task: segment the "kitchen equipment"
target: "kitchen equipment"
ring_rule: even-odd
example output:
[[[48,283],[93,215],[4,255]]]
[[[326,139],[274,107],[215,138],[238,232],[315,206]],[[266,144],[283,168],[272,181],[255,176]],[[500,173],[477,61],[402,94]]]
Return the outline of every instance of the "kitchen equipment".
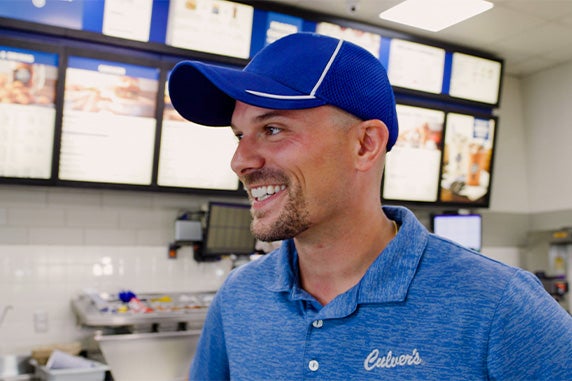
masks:
[[[103,295],[90,290],[72,301],[72,307],[81,325],[95,330],[94,339],[111,371],[114,381],[176,381],[188,379],[188,372],[206,315],[207,309],[215,293],[170,293],[166,294],[152,293],[137,295],[138,302],[144,303],[147,308],[130,308],[129,303],[122,302],[118,295]]]
[[[188,380],[190,364],[195,352],[197,342],[200,335],[200,330],[151,333],[112,335],[96,335],[95,339],[98,343],[108,365],[110,366],[114,381],[130,381],[134,380],[143,381],[153,381],[157,380],[174,381]]]

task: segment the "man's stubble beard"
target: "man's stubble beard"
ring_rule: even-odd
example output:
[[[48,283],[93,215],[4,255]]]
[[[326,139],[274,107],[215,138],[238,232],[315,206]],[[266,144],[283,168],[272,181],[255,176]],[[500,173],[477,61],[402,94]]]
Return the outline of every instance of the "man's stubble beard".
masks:
[[[268,226],[258,219],[264,218],[264,214],[258,216],[253,212],[253,221],[251,227],[252,234],[257,239],[264,242],[272,242],[292,238],[305,231],[310,227],[309,217],[306,202],[299,187],[287,187],[288,199],[286,204],[276,220],[271,222]]]

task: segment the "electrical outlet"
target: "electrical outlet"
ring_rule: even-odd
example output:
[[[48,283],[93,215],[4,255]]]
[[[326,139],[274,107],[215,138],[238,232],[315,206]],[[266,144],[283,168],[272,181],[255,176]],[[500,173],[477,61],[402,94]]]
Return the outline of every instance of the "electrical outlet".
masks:
[[[48,332],[49,328],[49,323],[48,312],[44,310],[39,309],[34,312],[34,331],[37,333],[44,333]]]

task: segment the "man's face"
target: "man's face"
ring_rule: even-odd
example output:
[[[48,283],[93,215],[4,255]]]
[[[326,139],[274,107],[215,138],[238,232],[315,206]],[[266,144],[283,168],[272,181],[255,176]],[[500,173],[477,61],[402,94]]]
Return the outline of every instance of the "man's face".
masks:
[[[252,206],[251,210],[253,217],[252,231],[255,237],[263,241],[275,241],[294,237],[333,221],[337,211],[342,208],[349,191],[344,185],[345,177],[351,173],[351,161],[349,153],[351,146],[347,128],[340,127],[340,111],[330,106],[326,106],[303,110],[273,110],[256,107],[237,102],[232,119],[232,127],[240,142],[230,165],[247,189]]]

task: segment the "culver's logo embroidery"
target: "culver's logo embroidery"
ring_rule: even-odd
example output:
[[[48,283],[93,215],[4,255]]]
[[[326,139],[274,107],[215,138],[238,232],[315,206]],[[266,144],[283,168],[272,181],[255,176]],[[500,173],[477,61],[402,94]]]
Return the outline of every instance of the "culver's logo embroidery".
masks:
[[[420,365],[423,361],[417,349],[413,349],[412,354],[403,354],[398,356],[394,355],[392,351],[388,351],[386,355],[381,355],[379,349],[374,349],[366,358],[364,361],[364,367],[366,371],[370,371],[376,368],[386,368],[384,369],[394,368],[402,366],[413,366]]]

